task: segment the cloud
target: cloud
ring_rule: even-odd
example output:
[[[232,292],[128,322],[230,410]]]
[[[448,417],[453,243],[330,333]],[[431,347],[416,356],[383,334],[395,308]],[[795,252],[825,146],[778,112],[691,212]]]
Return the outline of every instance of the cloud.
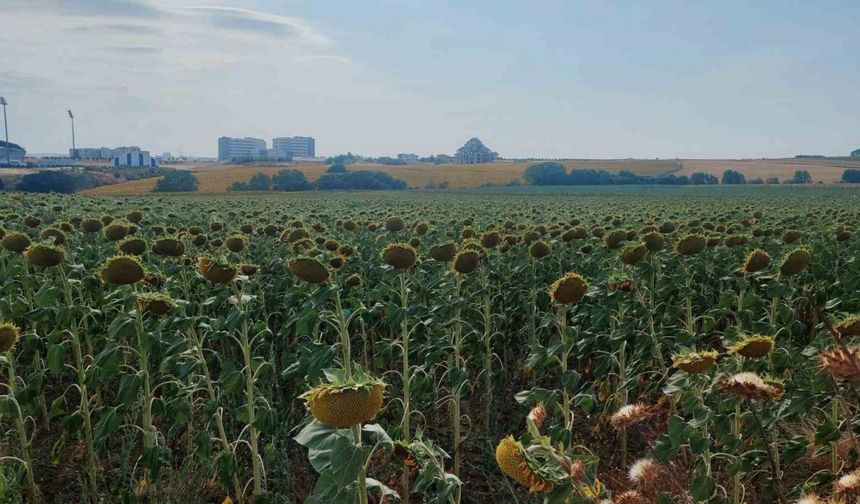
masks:
[[[158,54],[163,52],[162,48],[155,47],[131,46],[119,46],[117,47],[110,47],[105,50],[109,51],[127,54],[141,54],[145,55],[150,54]]]
[[[284,16],[273,15],[235,7],[205,6],[186,6],[177,8],[177,10],[195,15],[201,14],[205,16],[211,25],[220,28],[231,30],[243,31],[279,37],[288,37],[300,39],[304,42],[322,44],[329,43],[326,38],[317,33],[304,22],[297,19]]]
[[[67,29],[72,33],[111,33],[135,35],[152,35],[160,32],[159,28],[155,26],[143,24],[117,23],[105,22],[107,23],[88,23],[84,25],[74,26]]]
[[[10,0],[7,8],[15,10],[39,10],[51,12],[60,12],[71,15],[86,16],[119,17],[153,19],[162,16],[164,12],[148,3],[140,0]]]

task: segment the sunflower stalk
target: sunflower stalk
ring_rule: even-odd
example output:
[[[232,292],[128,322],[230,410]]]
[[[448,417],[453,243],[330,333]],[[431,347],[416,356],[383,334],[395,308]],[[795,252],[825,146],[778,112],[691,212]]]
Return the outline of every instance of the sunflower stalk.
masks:
[[[136,306],[133,310],[134,311],[141,379],[143,384],[142,407],[143,414],[142,423],[144,452],[148,453],[155,449],[156,443],[155,429],[153,424],[152,409],[152,394],[149,369],[149,345],[144,328],[141,308]],[[153,481],[147,492],[149,501],[155,504],[157,491],[156,483]],[[136,283],[133,290],[135,299],[138,293]],[[149,470],[147,469],[145,479],[149,481]]]
[[[407,310],[409,301],[408,294],[408,282],[405,271],[399,275],[400,285],[400,297],[402,314],[401,327],[402,351],[403,408],[402,429],[403,440],[408,444],[411,438],[410,429],[410,391],[411,377],[409,359],[409,337],[408,314]],[[408,504],[410,491],[410,481],[408,467],[403,472],[401,484],[402,488],[401,494],[401,502]]]
[[[14,360],[10,352],[6,359],[8,370],[9,385],[8,385],[9,397],[14,405],[17,413],[15,417],[16,432],[21,453],[21,459],[25,468],[26,477],[27,493],[31,501],[37,503],[42,501],[41,493],[35,482],[32,462],[30,450],[30,442],[26,433],[26,427],[22,411],[20,405],[15,398],[17,391],[17,376],[15,370]]]

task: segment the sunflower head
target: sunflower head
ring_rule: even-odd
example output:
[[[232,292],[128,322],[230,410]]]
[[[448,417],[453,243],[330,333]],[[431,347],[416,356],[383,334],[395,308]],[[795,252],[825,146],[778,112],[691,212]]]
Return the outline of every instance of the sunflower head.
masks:
[[[399,217],[395,216],[391,216],[386,220],[385,225],[386,230],[392,232],[402,231],[405,227],[404,221]]]
[[[63,245],[66,241],[66,236],[65,232],[60,229],[54,228],[46,228],[41,232],[41,236],[43,239],[51,241],[55,245],[59,246]]]
[[[20,253],[29,247],[31,242],[28,236],[22,233],[13,232],[5,235],[0,241],[0,245],[4,249],[11,252]]]
[[[32,244],[26,250],[25,255],[28,261],[35,266],[44,267],[53,267],[62,263],[65,259],[65,252],[62,248],[47,244]]]
[[[240,253],[245,249],[246,243],[244,238],[240,235],[232,235],[227,237],[224,243],[227,249],[232,252],[236,253]]]
[[[100,272],[100,276],[103,282],[116,285],[128,285],[133,284],[144,279],[145,273],[143,267],[134,256],[118,255],[110,258],[105,262]]]
[[[644,235],[642,238],[643,241],[648,250],[652,252],[657,252],[663,249],[665,240],[661,232],[655,231],[651,231]]]
[[[453,270],[458,274],[465,275],[470,273],[477,269],[480,263],[480,254],[478,251],[470,249],[464,249],[455,255],[453,265]]]
[[[185,246],[181,240],[174,238],[162,238],[155,242],[152,248],[153,253],[163,256],[172,257],[180,257],[185,254]]]
[[[107,241],[118,241],[126,237],[129,233],[129,228],[120,222],[113,222],[103,228],[103,235]]]
[[[410,269],[416,264],[417,256],[415,249],[411,246],[407,244],[397,243],[387,245],[382,254],[382,258],[385,263],[399,270],[406,270]]]
[[[811,261],[811,253],[809,248],[805,247],[800,247],[788,253],[784,258],[780,266],[780,272],[781,276],[792,276],[802,272],[808,267]]]
[[[642,243],[631,245],[623,249],[621,256],[623,262],[628,265],[634,265],[642,261],[646,257],[648,250],[646,244]]]
[[[79,226],[82,231],[89,233],[95,233],[99,231],[103,228],[103,224],[100,220],[92,218],[88,218],[81,221]]]
[[[342,385],[325,384],[313,388],[304,395],[308,408],[316,420],[326,425],[338,428],[344,428],[371,421],[382,407],[384,395],[385,384],[377,380],[372,380],[365,383]]]
[[[744,335],[741,340],[733,345],[728,349],[730,353],[741,355],[741,356],[755,359],[764,357],[774,348],[775,340],[772,336],[756,335]]]
[[[685,256],[690,256],[698,254],[706,247],[707,243],[706,238],[700,234],[691,234],[686,236],[677,242],[675,248],[678,253]]]
[[[450,242],[432,246],[429,250],[430,257],[435,260],[441,262],[449,262],[453,260],[457,251],[456,243]]]
[[[292,259],[288,262],[287,267],[291,273],[303,281],[313,284],[320,284],[326,282],[329,277],[329,273],[325,266],[317,259],[310,257],[301,257]]]
[[[836,331],[844,338],[848,338],[856,336],[860,336],[860,316],[850,316],[837,323],[835,326]]]
[[[551,491],[554,487],[554,483],[544,479],[531,467],[526,457],[523,446],[510,435],[501,440],[497,446],[495,454],[497,463],[504,473],[522,485],[527,487],[531,493],[543,493]]]
[[[853,346],[845,348],[837,347],[822,351],[819,357],[821,368],[835,379],[844,381],[855,382],[860,381],[860,346]]]
[[[143,313],[147,313],[154,316],[161,316],[170,312],[175,306],[175,301],[168,296],[162,294],[152,293],[146,293],[137,295],[136,302],[139,310]]]
[[[537,240],[532,243],[529,248],[529,253],[532,258],[539,259],[549,256],[552,252],[551,246],[542,240]]]
[[[783,387],[777,384],[766,382],[763,378],[756,374],[751,372],[741,372],[724,378],[720,383],[720,387],[723,392],[733,395],[741,399],[760,400],[767,400],[776,401],[782,398],[783,391]]]
[[[613,427],[617,429],[629,427],[646,420],[652,417],[654,410],[649,406],[643,403],[634,403],[622,407],[610,417],[610,422]]]
[[[580,302],[586,293],[588,288],[588,284],[582,276],[574,272],[570,272],[565,275],[554,282],[551,287],[550,293],[552,300],[562,305],[575,304]]]
[[[717,351],[703,351],[699,352],[688,352],[679,354],[673,357],[673,366],[682,370],[690,374],[697,374],[704,373],[714,365],[718,356]]]
[[[235,267],[225,262],[203,256],[198,257],[198,270],[204,278],[213,283],[222,284],[231,283],[236,277],[239,271]]]
[[[771,260],[770,255],[765,251],[758,249],[754,249],[753,251],[749,252],[744,261],[742,269],[744,273],[751,273],[760,271],[768,267]]]
[[[19,329],[14,325],[5,321],[4,323],[0,323],[0,354],[12,351],[20,337]]]

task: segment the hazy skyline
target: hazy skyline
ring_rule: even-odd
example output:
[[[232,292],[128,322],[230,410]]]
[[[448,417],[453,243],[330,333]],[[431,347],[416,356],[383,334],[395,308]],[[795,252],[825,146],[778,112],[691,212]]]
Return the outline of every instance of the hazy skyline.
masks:
[[[350,151],[367,155],[451,153],[473,135],[505,157],[642,158],[726,158],[791,156],[797,154],[845,155],[860,146],[860,64],[855,53],[860,43],[860,3],[849,1],[790,3],[736,1],[704,2],[581,2],[443,1],[439,0],[335,1],[234,0],[206,2],[155,0],[0,0],[1,95],[7,97],[10,141],[22,144],[30,152],[66,152],[71,145],[67,108],[74,110],[78,147],[138,145],[154,153],[215,156],[219,135],[271,137],[300,135],[315,136],[320,156]]]

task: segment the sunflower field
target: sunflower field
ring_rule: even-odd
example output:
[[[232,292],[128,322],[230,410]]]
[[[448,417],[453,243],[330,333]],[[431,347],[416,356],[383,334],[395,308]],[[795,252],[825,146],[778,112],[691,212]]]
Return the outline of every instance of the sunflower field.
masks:
[[[860,240],[854,234],[860,212],[860,196],[848,188],[701,191],[513,194],[501,192],[256,195],[223,197],[96,197],[0,194],[0,503],[436,503],[668,504],[673,503],[860,503]]]

